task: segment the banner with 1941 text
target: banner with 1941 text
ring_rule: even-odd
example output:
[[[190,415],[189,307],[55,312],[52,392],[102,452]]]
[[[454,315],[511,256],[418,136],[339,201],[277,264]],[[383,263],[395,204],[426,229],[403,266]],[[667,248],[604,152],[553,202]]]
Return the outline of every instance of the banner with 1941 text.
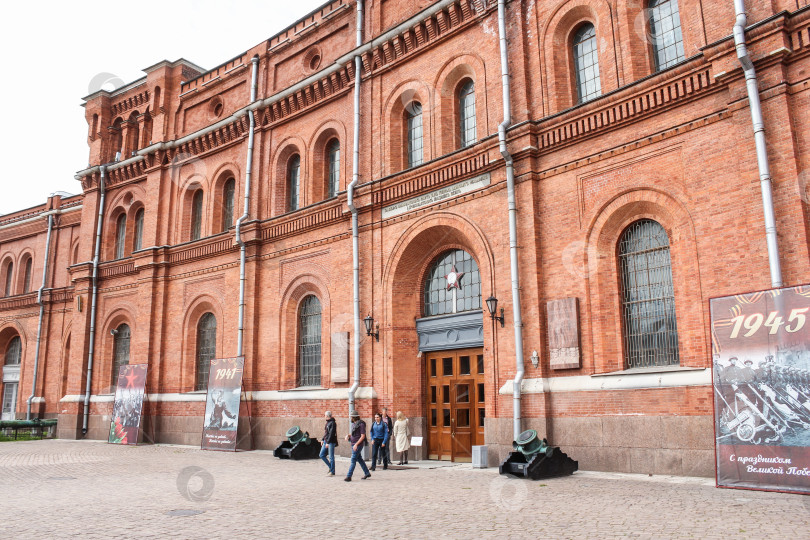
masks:
[[[244,357],[211,360],[209,375],[201,448],[208,450],[214,450],[235,451],[236,449]]]
[[[713,355],[713,386],[718,486],[810,493],[810,320],[810,285],[713,298],[710,302]]]

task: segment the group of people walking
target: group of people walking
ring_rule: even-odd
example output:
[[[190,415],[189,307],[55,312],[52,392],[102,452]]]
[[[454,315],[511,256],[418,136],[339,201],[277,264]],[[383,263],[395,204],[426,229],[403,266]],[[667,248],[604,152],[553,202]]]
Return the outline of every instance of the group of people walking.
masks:
[[[362,449],[371,441],[372,448],[371,471],[375,471],[378,464],[383,464],[383,469],[387,469],[392,460],[390,450],[392,441],[396,446],[396,450],[400,455],[399,465],[408,464],[408,456],[410,432],[408,421],[402,412],[396,412],[397,419],[395,423],[388,414],[388,408],[383,408],[382,413],[376,413],[368,435],[366,424],[355,410],[350,412],[351,425],[350,432],[345,438],[351,445],[352,450],[350,466],[344,481],[351,481],[355,467],[359,464],[364,474],[363,480],[370,478],[371,474],[362,456]],[[325,462],[328,468],[328,475],[335,476],[335,462],[334,449],[338,445],[336,420],[332,415],[331,411],[325,411],[325,417],[326,421],[320,458]]]

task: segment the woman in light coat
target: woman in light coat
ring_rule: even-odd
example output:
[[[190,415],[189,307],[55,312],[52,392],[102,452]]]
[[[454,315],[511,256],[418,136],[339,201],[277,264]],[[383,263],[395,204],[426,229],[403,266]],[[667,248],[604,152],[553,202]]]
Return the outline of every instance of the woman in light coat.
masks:
[[[393,436],[396,445],[396,449],[401,455],[399,465],[408,464],[408,450],[410,446],[409,439],[410,435],[409,424],[403,413],[400,411],[396,413],[397,420],[394,424],[393,432]]]

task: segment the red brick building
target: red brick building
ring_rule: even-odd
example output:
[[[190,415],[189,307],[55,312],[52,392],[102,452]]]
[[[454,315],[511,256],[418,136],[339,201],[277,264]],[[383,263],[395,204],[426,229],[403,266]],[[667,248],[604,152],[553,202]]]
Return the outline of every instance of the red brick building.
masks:
[[[426,436],[425,453],[444,459],[468,460],[471,445],[487,444],[492,464],[505,455],[513,438],[513,382],[516,372],[515,304],[510,259],[507,175],[497,133],[504,115],[497,1],[365,1],[361,47],[356,47],[356,2],[333,0],[271,38],[208,72],[184,60],[154,64],[143,78],[113,92],[100,91],[85,98],[91,167],[77,174],[83,193],[0,219],[0,351],[4,351],[4,412],[25,417],[30,394],[33,415],[59,418],[59,437],[81,437],[86,414],[88,438],[107,438],[116,368],[125,362],[149,364],[144,432],[156,442],[197,444],[201,439],[206,359],[238,355],[241,262],[235,231],[245,192],[252,114],[255,122],[248,210],[240,232],[245,248],[243,445],[272,449],[295,423],[319,435],[324,409],[345,418],[357,342],[361,367],[355,405],[364,416],[386,405],[411,417],[414,434]],[[511,109],[507,146],[514,163],[523,378],[521,427],[536,429],[588,469],[711,476],[714,466],[708,298],[771,287],[762,201],[746,86],[731,33],[735,23],[734,2],[560,0],[505,3]],[[759,77],[785,286],[808,282],[808,159],[810,13],[805,0],[748,1],[748,44]],[[358,183],[352,200],[357,211],[360,315],[379,327],[379,339],[354,330],[352,218],[346,188],[352,180],[354,135],[359,137]],[[53,219],[37,369],[38,289],[45,259],[48,215]],[[359,131],[354,133],[355,56],[360,56]],[[96,231],[100,230],[96,306],[92,306]],[[491,318],[484,299],[496,296],[504,324]],[[257,100],[249,98],[256,56]],[[84,404],[91,355],[89,410]]]

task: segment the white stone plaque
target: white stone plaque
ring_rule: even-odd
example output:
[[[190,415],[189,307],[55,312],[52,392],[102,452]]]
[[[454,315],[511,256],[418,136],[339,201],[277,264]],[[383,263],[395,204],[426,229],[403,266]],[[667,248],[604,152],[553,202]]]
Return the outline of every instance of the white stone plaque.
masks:
[[[463,181],[420,196],[405,200],[383,208],[382,213],[382,218],[387,219],[413,210],[421,207],[430,205],[443,200],[454,198],[479,189],[488,186],[491,180],[490,172],[485,174],[472,178]]]

